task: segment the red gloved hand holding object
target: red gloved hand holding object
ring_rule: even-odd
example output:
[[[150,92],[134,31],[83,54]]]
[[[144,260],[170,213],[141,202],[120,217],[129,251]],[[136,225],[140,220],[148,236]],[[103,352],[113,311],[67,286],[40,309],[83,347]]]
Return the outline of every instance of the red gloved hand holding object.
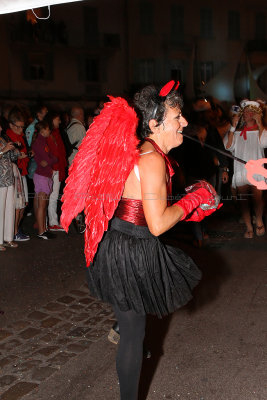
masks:
[[[207,182],[202,180],[186,188],[185,190],[187,193],[184,197],[175,204],[179,206],[184,210],[184,214],[181,220],[200,222],[202,220],[207,216],[211,215],[217,209],[221,208],[222,204],[219,204],[220,198],[217,194],[212,185]]]

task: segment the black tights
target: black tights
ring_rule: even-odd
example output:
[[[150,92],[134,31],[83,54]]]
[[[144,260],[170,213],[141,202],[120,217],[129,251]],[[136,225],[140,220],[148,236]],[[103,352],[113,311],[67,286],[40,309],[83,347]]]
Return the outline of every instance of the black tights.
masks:
[[[120,386],[121,400],[137,400],[138,396],[138,390],[140,374],[142,365],[143,351],[143,342],[145,334],[146,316],[139,315],[135,312],[131,310],[124,312],[117,307],[113,307],[119,326],[120,334],[120,338],[116,361],[117,372],[118,374]]]

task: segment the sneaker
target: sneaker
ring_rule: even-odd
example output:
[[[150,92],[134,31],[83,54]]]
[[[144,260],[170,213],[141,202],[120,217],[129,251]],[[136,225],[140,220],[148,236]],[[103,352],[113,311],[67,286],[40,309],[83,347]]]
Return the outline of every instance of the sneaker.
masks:
[[[25,233],[22,229],[23,228],[19,228],[18,231],[18,233],[24,235],[24,236],[29,238],[30,240],[30,238],[29,234]]]
[[[82,222],[78,220],[74,219],[74,226],[77,232],[77,233],[82,234],[84,233],[86,229],[86,225]]]
[[[26,241],[30,240],[30,237],[27,235],[21,232],[17,232],[17,234],[15,235],[13,240],[16,241]]]
[[[47,232],[43,232],[42,234],[37,234],[37,237],[41,239],[48,240],[53,239],[57,236],[48,231],[45,231]]]
[[[48,229],[51,231],[64,231],[64,228],[60,225],[51,225],[53,226],[49,226]]]

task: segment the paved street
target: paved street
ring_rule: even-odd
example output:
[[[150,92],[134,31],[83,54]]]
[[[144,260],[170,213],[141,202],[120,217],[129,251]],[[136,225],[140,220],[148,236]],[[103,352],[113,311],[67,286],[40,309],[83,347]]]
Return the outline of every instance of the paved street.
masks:
[[[203,272],[203,280],[195,292],[194,300],[181,310],[162,320],[150,317],[147,324],[146,346],[152,351],[152,358],[144,361],[141,381],[140,400],[174,399],[187,400],[267,400],[266,334],[267,330],[266,312],[267,298],[267,236],[250,240],[243,239],[243,227],[231,213],[232,207],[225,207],[218,214],[207,221],[207,228],[210,238],[203,249],[195,249],[191,244],[190,226],[180,224],[165,237],[169,243],[178,245],[194,258]],[[54,241],[41,241],[35,238],[28,242],[21,243],[18,249],[8,249],[5,254],[1,254],[0,309],[0,400],[63,400],[89,400],[93,399],[114,400],[119,399],[119,390],[115,368],[116,346],[108,342],[107,334],[113,321],[113,315],[110,307],[90,297],[85,282],[83,252],[83,238],[73,231],[68,235],[60,232]],[[24,224],[32,234],[31,219],[27,219]]]

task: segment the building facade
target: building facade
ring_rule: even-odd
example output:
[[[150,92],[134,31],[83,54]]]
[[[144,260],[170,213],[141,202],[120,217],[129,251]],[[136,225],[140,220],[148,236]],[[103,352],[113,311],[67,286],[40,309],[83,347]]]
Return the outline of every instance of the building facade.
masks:
[[[50,19],[33,21],[30,17],[31,11],[0,15],[0,49],[1,55],[0,72],[0,93],[1,101],[24,99],[31,101],[38,99],[54,100],[59,102],[96,101],[103,98],[106,94],[121,95],[131,94],[139,87],[151,82],[160,84],[172,79],[181,80],[184,93],[189,99],[200,93],[216,95],[220,100],[232,101],[234,97],[250,97],[250,91],[248,75],[249,67],[261,92],[267,94],[267,0],[225,0],[223,4],[209,0],[200,1],[164,0],[88,0],[79,2],[52,6]],[[46,9],[40,11],[45,14]]]

